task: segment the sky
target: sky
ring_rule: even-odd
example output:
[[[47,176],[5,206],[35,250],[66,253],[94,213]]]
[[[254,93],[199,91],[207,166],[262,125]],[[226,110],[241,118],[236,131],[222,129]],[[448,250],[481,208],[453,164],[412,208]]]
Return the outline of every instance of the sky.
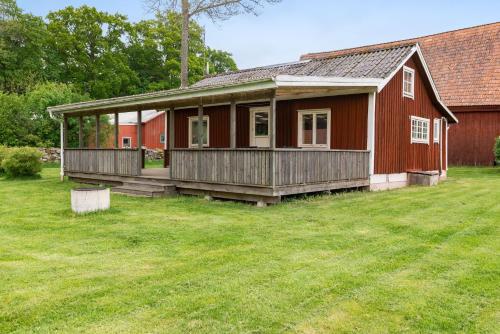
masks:
[[[239,68],[246,68],[295,61],[303,54],[311,52],[332,50],[409,38],[488,23],[500,21],[500,0],[420,0],[414,1],[390,0],[352,1],[321,0],[282,0],[280,4],[267,5],[259,9],[260,15],[241,15],[225,21],[214,23],[203,17],[197,19],[207,29],[206,40],[210,47],[231,52]],[[141,0],[18,0],[18,5],[26,11],[44,17],[48,12],[64,8],[69,5],[76,6],[86,4],[111,13],[119,13],[127,15],[131,21],[138,21],[152,17]]]

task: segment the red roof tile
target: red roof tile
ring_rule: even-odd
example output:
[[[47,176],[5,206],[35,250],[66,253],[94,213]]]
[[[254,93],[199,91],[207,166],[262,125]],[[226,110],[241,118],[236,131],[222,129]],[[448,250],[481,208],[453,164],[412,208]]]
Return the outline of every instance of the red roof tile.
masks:
[[[302,56],[301,59],[317,59],[335,57],[345,54],[367,51],[374,48],[389,47],[403,43],[418,42],[420,46],[442,99],[447,106],[496,105],[500,105],[500,22],[426,36],[405,40],[334,51],[307,54]]]

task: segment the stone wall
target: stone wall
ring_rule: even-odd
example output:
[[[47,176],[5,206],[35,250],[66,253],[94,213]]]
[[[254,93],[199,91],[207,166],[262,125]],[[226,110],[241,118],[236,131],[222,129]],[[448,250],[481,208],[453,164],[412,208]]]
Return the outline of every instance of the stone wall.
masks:
[[[60,148],[38,148],[38,149],[42,154],[42,162],[59,162],[60,160],[61,151]],[[146,160],[163,160],[164,156],[164,154],[163,150],[147,149],[146,150],[145,154]]]

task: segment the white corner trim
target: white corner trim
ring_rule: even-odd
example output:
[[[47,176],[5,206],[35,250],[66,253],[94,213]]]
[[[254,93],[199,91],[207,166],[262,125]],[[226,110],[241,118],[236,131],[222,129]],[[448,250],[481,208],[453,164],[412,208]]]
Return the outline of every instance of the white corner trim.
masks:
[[[60,125],[60,152],[61,150],[60,157],[60,177],[61,181],[64,181],[64,174],[65,176],[64,167],[65,160],[64,143],[64,124],[63,120],[61,120]]]
[[[367,118],[368,116],[367,137],[367,148],[370,152],[369,159],[369,174],[372,175],[374,174],[375,158],[375,126],[376,94],[378,94],[374,92],[368,94],[368,112]]]

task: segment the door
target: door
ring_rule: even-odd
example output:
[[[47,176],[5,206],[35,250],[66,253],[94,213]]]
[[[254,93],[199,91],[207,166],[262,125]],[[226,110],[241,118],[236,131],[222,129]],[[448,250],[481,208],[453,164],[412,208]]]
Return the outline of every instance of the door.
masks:
[[[256,108],[250,108],[250,146],[255,147],[263,147],[265,148],[270,146],[269,131],[269,117],[270,107],[260,107]]]

